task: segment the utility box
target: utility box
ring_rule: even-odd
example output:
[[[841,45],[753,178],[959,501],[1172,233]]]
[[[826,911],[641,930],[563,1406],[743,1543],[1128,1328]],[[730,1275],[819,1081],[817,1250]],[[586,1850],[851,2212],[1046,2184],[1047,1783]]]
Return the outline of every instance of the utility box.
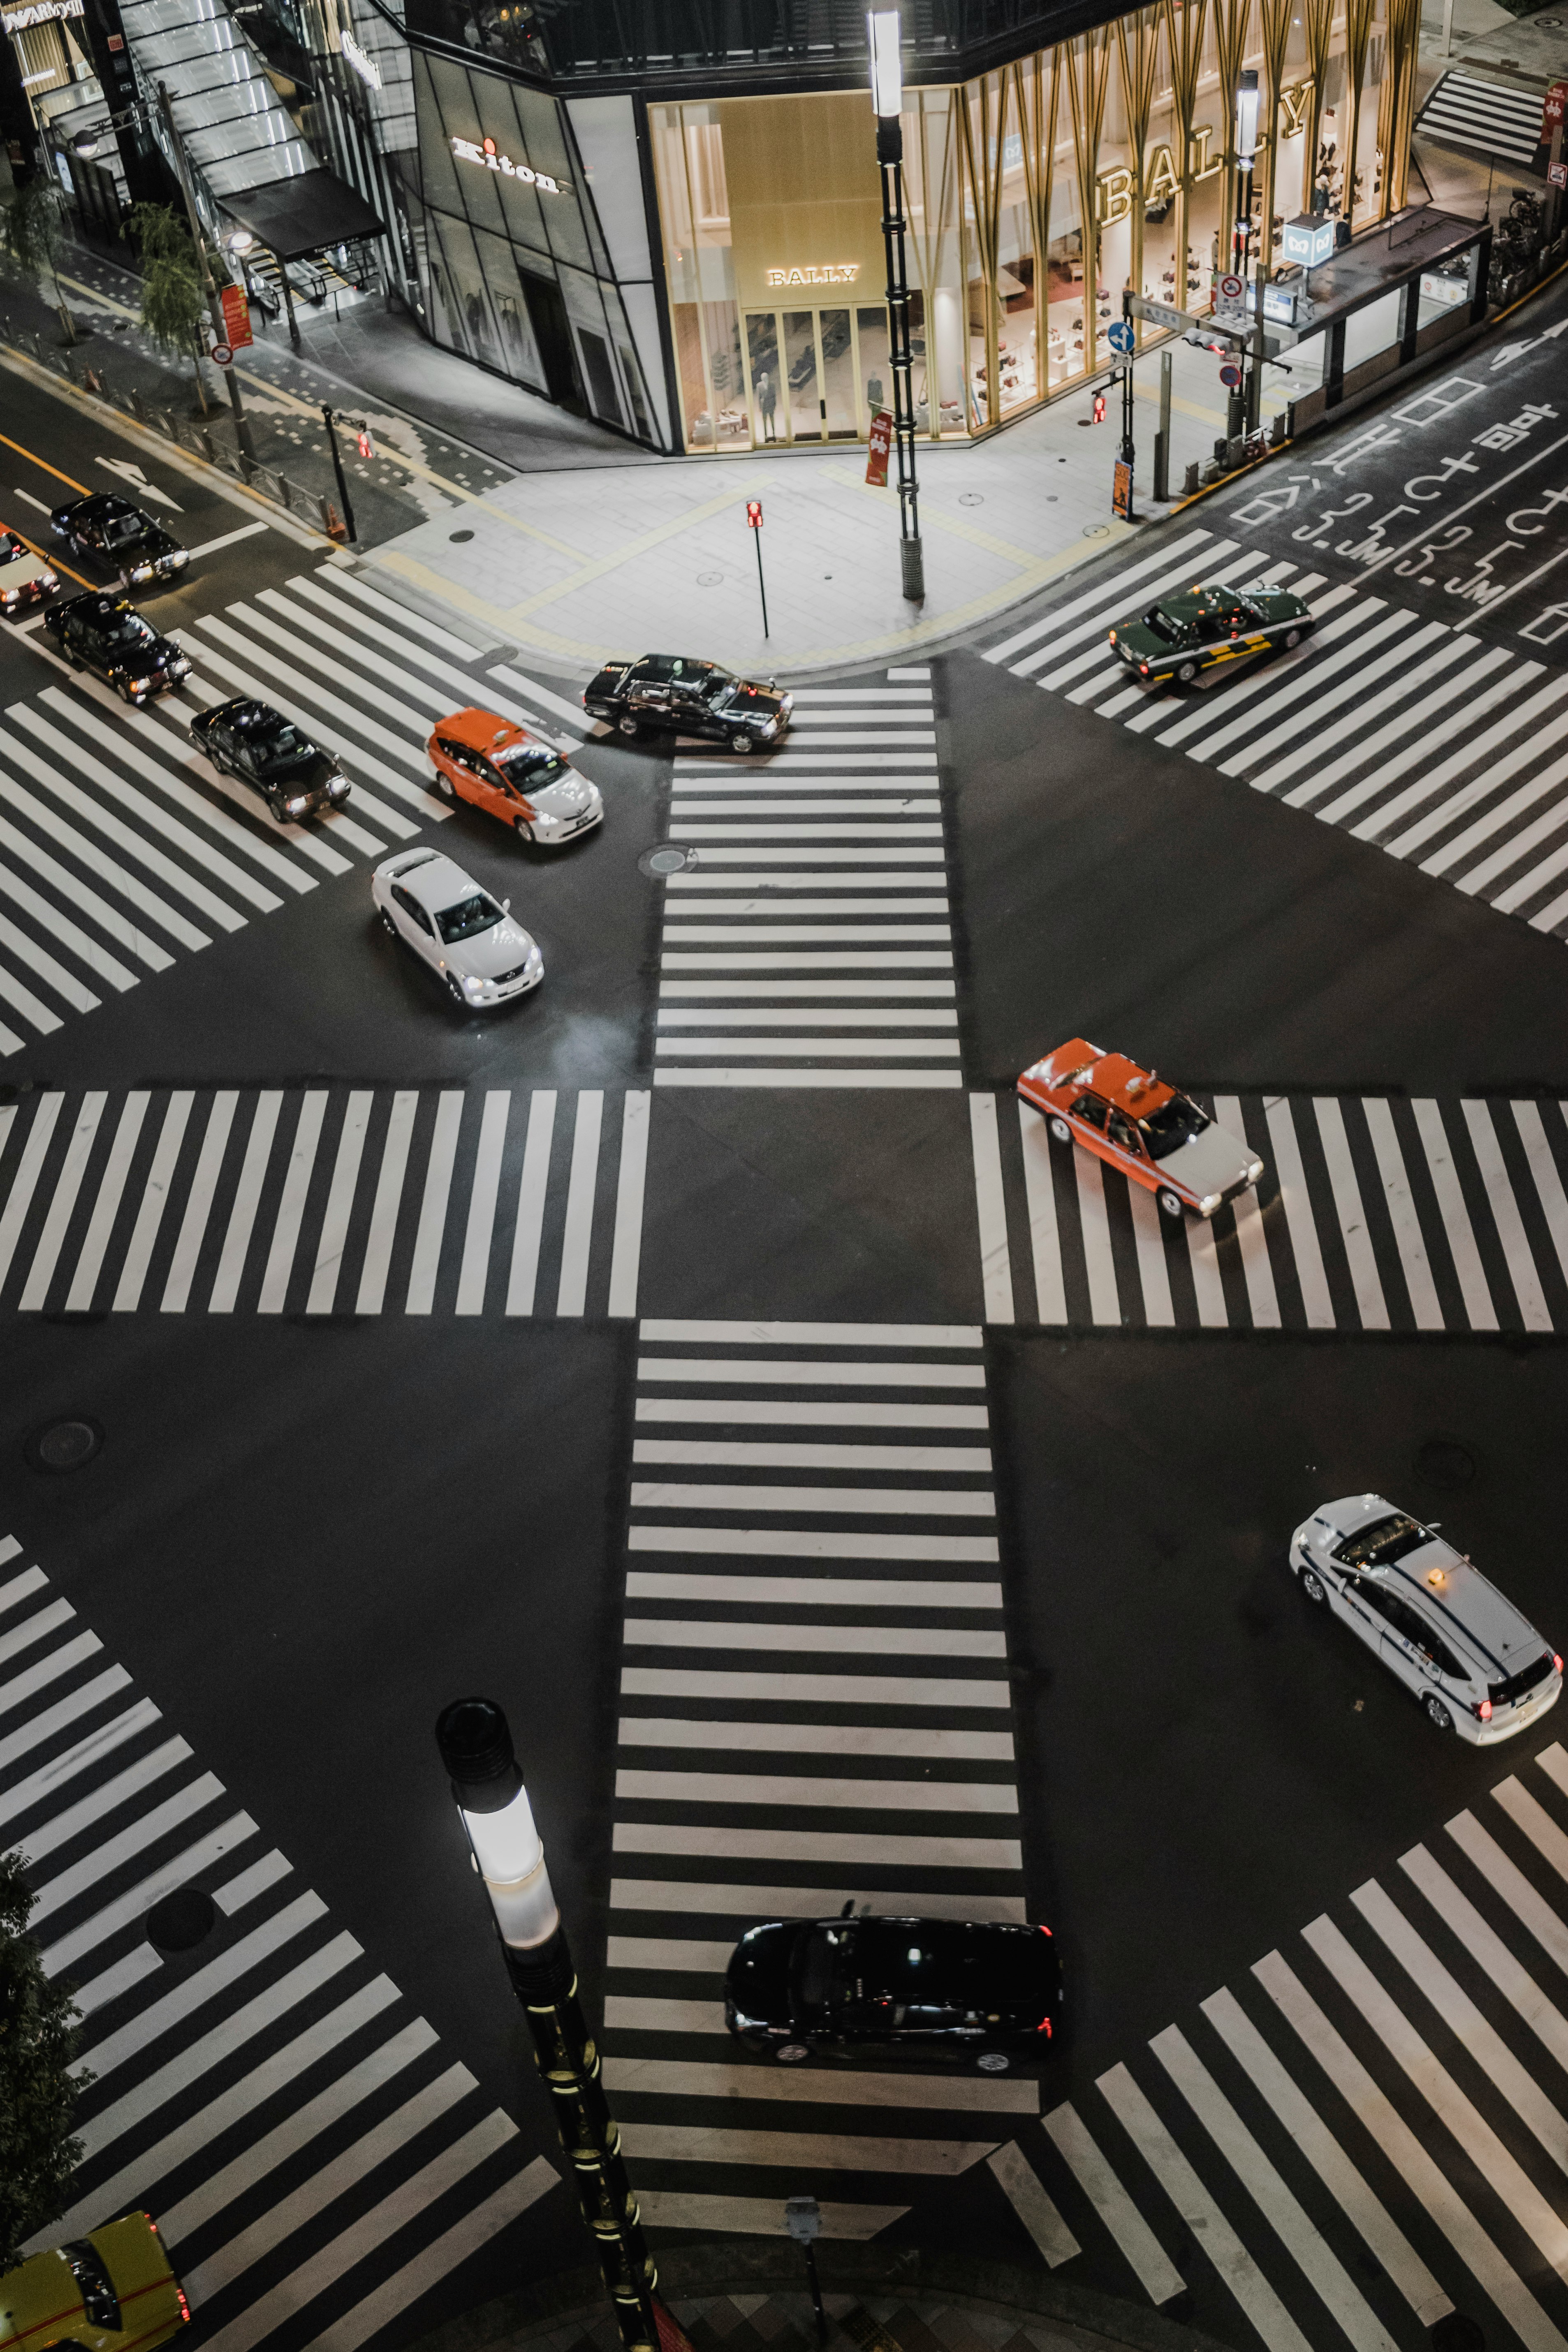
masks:
[[[1332,216],[1324,217],[1313,215],[1303,215],[1288,221],[1283,228],[1283,254],[1287,260],[1296,262],[1310,269],[1329,261],[1335,249],[1336,224]]]

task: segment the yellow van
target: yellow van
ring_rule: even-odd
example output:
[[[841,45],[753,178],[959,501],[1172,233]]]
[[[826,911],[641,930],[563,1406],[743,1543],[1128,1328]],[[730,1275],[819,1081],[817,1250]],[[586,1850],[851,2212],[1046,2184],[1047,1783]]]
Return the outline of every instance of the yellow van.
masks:
[[[0,2278],[0,2352],[148,2352],[177,2334],[190,2317],[189,2308],[154,2223],[145,2212],[135,2212],[58,2249],[38,2253]]]

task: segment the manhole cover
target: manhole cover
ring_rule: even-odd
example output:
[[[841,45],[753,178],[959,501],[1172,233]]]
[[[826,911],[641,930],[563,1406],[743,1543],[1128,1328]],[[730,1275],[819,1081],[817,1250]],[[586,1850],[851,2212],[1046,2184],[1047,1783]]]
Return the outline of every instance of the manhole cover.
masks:
[[[1085,527],[1082,535],[1087,538],[1097,539],[1110,535],[1110,526],[1103,524]]]
[[[49,1426],[36,1438],[30,1449],[37,1467],[55,1473],[72,1472],[90,1461],[102,1445],[102,1432],[97,1424],[83,1419],[68,1419]]]
[[[1418,1449],[1415,1458],[1416,1472],[1426,1483],[1443,1491],[1458,1491],[1473,1483],[1477,1466],[1473,1454],[1458,1440],[1437,1435],[1423,1443]]]
[[[971,491],[960,495],[958,502],[962,507],[979,507],[984,503],[983,495]]]
[[[697,576],[697,585],[709,587],[723,583],[724,574],[721,572],[709,572]]]
[[[472,541],[475,535],[473,530],[469,529],[463,529],[453,531],[449,536],[450,543],[461,543]]]
[[[679,847],[667,845],[644,853],[638,861],[640,870],[649,877],[666,877],[684,870],[688,866],[696,862],[694,856]]]
[[[1046,494],[1045,502],[1049,503],[1055,503],[1059,502],[1056,494]]]
[[[217,1909],[210,1895],[193,1887],[178,1888],[157,1903],[147,1916],[145,1928],[148,1941],[159,1951],[167,1955],[193,1950],[210,1936],[217,1921]]]

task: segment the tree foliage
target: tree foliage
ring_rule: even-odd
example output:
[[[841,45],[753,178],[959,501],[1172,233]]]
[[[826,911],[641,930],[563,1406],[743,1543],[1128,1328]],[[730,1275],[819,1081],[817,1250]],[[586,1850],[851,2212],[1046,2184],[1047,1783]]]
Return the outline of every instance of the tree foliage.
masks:
[[[0,1856],[0,2274],[17,2264],[25,2241],[63,2210],[68,2180],[80,2154],[80,2143],[70,2135],[76,2091],[91,2077],[69,2073],[79,2041],[79,2021],[68,1990],[46,1976],[37,1945],[25,1931],[34,1897],[26,1884],[25,1857],[13,1853]]]
[[[36,280],[52,273],[61,235],[60,208],[52,184],[41,177],[18,189],[0,210],[0,246],[23,272]]]
[[[139,246],[142,266],[141,320],[155,341],[171,352],[190,354],[205,309],[197,256],[185,225],[171,206],[142,202],[134,206],[128,223]]]

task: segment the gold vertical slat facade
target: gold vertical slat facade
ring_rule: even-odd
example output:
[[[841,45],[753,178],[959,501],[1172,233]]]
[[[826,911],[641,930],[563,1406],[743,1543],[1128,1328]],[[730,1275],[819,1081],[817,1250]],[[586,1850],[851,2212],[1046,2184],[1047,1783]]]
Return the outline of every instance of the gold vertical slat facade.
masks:
[[[1377,0],[1345,0],[1346,70],[1349,86],[1349,126],[1344,151],[1342,208],[1344,218],[1353,226],[1357,212],[1356,182],[1358,175],[1361,119],[1367,54]],[[1387,194],[1385,174],[1384,194]]]
[[[1112,46],[1110,27],[1102,26],[1061,44],[1057,55],[1065,70],[1074,142],[1074,160],[1080,215],[1083,280],[1083,325],[1086,367],[1092,373],[1097,363],[1098,330],[1097,322],[1100,247],[1096,177]]]
[[[1215,0],[1212,15],[1220,94],[1236,91],[1247,47],[1252,0]],[[1236,105],[1222,99],[1224,143],[1220,205],[1220,260],[1225,268],[1232,267],[1233,230],[1238,209],[1238,179]]]
[[[1177,155],[1180,160],[1175,235],[1178,307],[1185,307],[1188,248],[1189,245],[1194,116],[1205,47],[1207,0],[1163,0]]]
[[[1279,110],[1293,0],[1258,0],[1262,62],[1261,80],[1260,136],[1262,141],[1260,236],[1259,251],[1267,263],[1272,253],[1272,230],[1278,179]]]
[[[1304,154],[1305,194],[1309,197],[1315,184],[1323,112],[1323,92],[1331,48],[1335,0],[1303,0],[1304,36],[1310,89],[1305,121]]]
[[[1160,8],[1152,5],[1116,20],[1115,26],[1124,101],[1132,188],[1132,210],[1131,215],[1129,278],[1135,288],[1143,284],[1143,245],[1145,226],[1148,131],[1160,55]],[[1142,341],[1142,326],[1139,321],[1138,337]]]

